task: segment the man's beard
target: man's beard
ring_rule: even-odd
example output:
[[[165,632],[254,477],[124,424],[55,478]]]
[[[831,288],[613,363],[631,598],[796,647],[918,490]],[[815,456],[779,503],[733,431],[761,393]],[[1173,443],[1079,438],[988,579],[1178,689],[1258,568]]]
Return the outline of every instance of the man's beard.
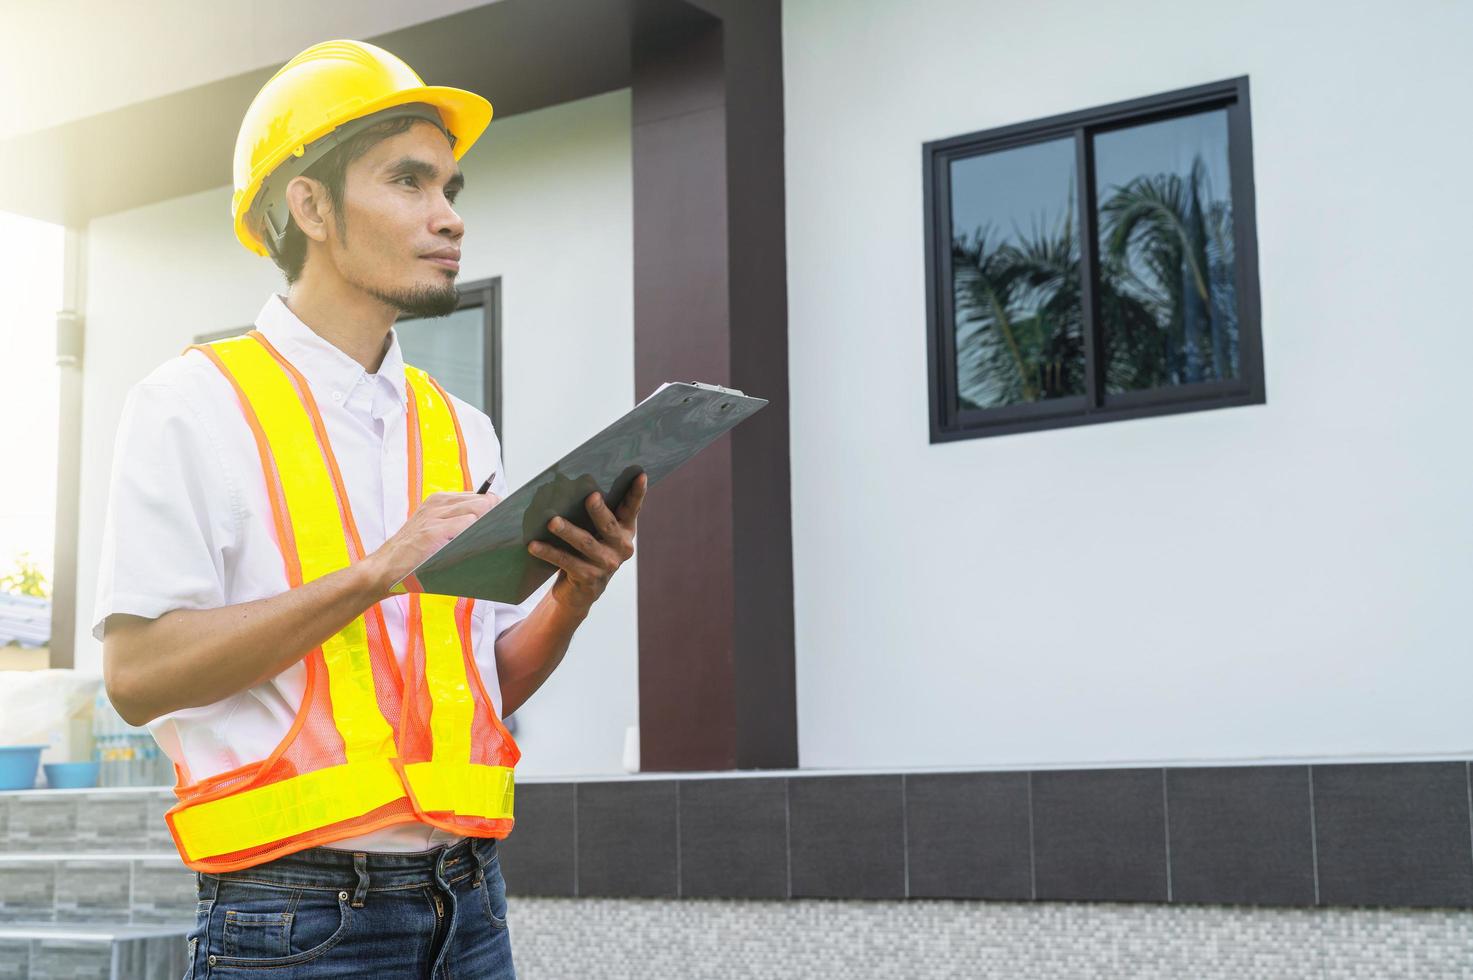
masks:
[[[447,281],[443,286],[418,285],[411,289],[399,290],[382,290],[367,286],[365,291],[410,317],[442,317],[456,311],[460,297],[456,284]]]

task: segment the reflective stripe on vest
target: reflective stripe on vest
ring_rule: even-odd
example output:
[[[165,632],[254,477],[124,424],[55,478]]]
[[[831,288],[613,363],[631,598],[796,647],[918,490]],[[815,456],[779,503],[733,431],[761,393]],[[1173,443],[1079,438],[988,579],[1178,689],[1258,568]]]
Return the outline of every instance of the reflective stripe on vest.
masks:
[[[325,674],[328,697],[323,708],[342,743],[303,744],[305,719],[319,700],[308,690],[292,729],[266,761],[176,789],[181,801],[167,816],[185,863],[199,870],[226,870],[410,818],[469,834],[504,836],[513,816],[513,768],[520,753],[497,717],[475,670],[469,643],[469,608],[457,597],[415,593],[410,595],[409,648],[402,680],[376,605],[307,654],[309,677]],[[363,558],[346,491],[319,412],[304,379],[257,331],[199,347],[232,384],[257,442],[289,585],[296,588]],[[409,513],[433,492],[469,490],[464,437],[447,394],[427,373],[406,365]],[[472,763],[472,732],[477,710],[488,713],[502,739],[490,765]],[[424,741],[408,701],[417,696],[428,700],[429,757],[406,762],[398,749],[408,735]],[[279,763],[290,750],[318,764]],[[384,698],[399,715],[392,725],[384,712]],[[398,802],[403,813],[374,814]],[[210,859],[221,854],[238,856],[217,864]],[[402,690],[415,677],[416,691]]]
[[[415,592],[408,601],[419,606],[424,639],[425,673],[434,706],[431,722],[433,760],[409,765],[406,769],[418,803],[426,810],[459,810],[462,805],[485,806],[482,796],[496,787],[463,782],[470,757],[470,736],[473,701],[455,618],[455,598]],[[409,413],[405,425],[419,445],[420,452],[409,457],[423,459],[422,475],[411,472],[409,489],[411,508],[434,492],[469,490],[463,439],[447,399],[425,371],[405,365]]]

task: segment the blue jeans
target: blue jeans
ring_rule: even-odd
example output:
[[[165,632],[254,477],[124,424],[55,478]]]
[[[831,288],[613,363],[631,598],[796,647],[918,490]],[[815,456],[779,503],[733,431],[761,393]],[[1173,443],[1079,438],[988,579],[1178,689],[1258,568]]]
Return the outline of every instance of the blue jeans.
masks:
[[[410,853],[354,852],[315,847],[239,871],[198,875],[197,923],[188,935],[190,965],[185,978],[248,977],[258,980],[313,977],[405,978],[514,980],[504,883],[495,838],[470,838],[448,847]]]

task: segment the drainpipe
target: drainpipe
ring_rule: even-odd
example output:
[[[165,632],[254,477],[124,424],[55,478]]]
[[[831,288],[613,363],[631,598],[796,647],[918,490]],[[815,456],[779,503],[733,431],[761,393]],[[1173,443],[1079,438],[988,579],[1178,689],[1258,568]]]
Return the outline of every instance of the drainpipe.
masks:
[[[51,615],[50,667],[69,668],[75,667],[76,585],[81,467],[83,367],[85,256],[85,230],[68,227],[65,232],[63,290],[63,307],[56,315],[56,360],[59,370],[59,393],[53,585]]]

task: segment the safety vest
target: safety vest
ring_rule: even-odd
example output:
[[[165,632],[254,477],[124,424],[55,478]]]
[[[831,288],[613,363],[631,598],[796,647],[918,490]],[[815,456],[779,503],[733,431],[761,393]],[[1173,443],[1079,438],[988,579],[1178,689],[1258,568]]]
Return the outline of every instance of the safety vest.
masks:
[[[292,852],[413,820],[467,836],[504,838],[513,827],[513,769],[521,754],[488,697],[472,655],[472,599],[409,592],[406,654],[401,674],[377,603],[307,655],[305,693],[292,727],[266,759],[194,782],[176,765],[178,802],[165,816],[185,865],[198,871],[219,872],[249,867]],[[326,428],[305,378],[258,331],[185,349],[202,351],[231,384],[256,443],[287,581],[293,589],[363,559],[364,551]],[[431,493],[471,489],[464,436],[448,394],[429,374],[406,364],[408,493],[410,514]]]

